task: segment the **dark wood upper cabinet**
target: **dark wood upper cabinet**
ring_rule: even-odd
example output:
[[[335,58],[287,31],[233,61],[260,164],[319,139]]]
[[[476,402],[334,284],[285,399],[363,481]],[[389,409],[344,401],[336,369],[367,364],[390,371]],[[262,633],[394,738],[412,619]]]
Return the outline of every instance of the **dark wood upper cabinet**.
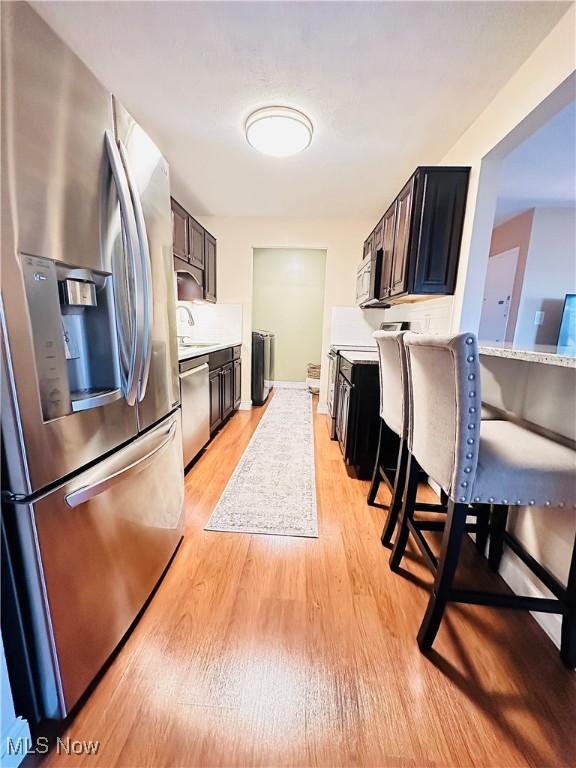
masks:
[[[189,251],[189,242],[188,213],[173,199],[171,199],[172,215],[173,243],[173,254],[183,259],[188,259]]]
[[[190,263],[199,268],[203,269],[205,265],[204,242],[204,236],[205,230],[196,220],[189,216],[190,261]]]
[[[216,302],[217,290],[216,277],[216,239],[206,231],[204,233],[204,248],[205,274],[204,297],[206,301]]]
[[[392,272],[389,295],[394,296],[406,292],[408,277],[408,254],[411,232],[411,222],[414,198],[414,189],[415,181],[414,176],[405,186],[396,201],[396,221],[392,265]]]
[[[209,302],[215,303],[217,299],[216,258],[216,239],[175,200],[171,198],[173,233],[173,255],[188,262],[190,266],[186,268],[181,262],[173,262],[182,266],[184,270],[188,269],[193,276],[197,276],[195,288],[199,287],[200,291],[189,296],[180,291],[179,284],[179,296],[181,300],[202,298]]]
[[[395,201],[385,214],[382,221],[382,252],[380,270],[380,275],[379,290],[376,295],[381,299],[385,299],[389,296],[390,292],[396,225],[396,213],[397,209]]]
[[[416,219],[413,232],[410,279],[416,293],[433,295],[438,294],[453,294],[455,286],[465,212],[469,174],[469,169],[447,169],[436,172],[432,169],[422,169],[418,178],[418,191],[416,203]]]
[[[379,276],[374,289],[365,305],[375,307],[412,300],[416,297],[450,295],[454,292],[467,196],[470,169],[466,167],[427,166],[418,168],[387,211],[378,227],[371,233],[364,246],[364,258],[368,251],[374,250],[373,268]],[[375,243],[380,243],[379,248],[374,248]]]

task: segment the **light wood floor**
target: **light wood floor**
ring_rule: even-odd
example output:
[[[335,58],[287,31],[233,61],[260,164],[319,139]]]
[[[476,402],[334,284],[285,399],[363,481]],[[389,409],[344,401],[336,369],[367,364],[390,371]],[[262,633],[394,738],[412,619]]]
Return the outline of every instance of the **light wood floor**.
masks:
[[[137,628],[63,736],[102,741],[98,755],[83,758],[49,755],[48,765],[138,768],[142,766],[519,766],[576,765],[576,675],[565,670],[553,645],[528,614],[468,606],[450,607],[429,659],[420,654],[414,639],[426,604],[430,576],[412,549],[404,578],[389,572],[388,554],[378,542],[384,511],[366,506],[367,483],[348,478],[337,444],[329,441],[324,415],[315,418],[320,536],[318,540],[208,532],[202,529],[261,415],[263,409],[237,413],[187,476],[187,526],[185,539],[168,574]],[[494,578],[469,546],[463,576],[485,587]]]

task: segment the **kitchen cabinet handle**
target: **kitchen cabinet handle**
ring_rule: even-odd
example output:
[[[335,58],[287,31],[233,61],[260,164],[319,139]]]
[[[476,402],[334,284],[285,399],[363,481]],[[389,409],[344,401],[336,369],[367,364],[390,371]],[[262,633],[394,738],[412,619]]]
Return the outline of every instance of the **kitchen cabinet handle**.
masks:
[[[96,481],[79,487],[65,496],[65,501],[68,507],[74,508],[94,498],[107,490],[116,484],[144,470],[159,453],[163,451],[174,438],[176,433],[177,423],[173,422],[168,432],[158,445],[144,455],[138,458],[122,468]]]
[[[143,318],[138,293],[141,288],[141,262],[137,255],[138,237],[135,216],[129,188],[119,152],[114,137],[110,131],[105,130],[105,143],[108,157],[117,192],[121,216],[126,236],[125,241],[129,259],[134,273],[133,287],[130,292],[130,312],[132,333],[129,342],[130,351],[128,368],[126,379],[124,396],[128,404],[132,406],[136,403],[138,384],[137,374],[141,367],[141,362],[138,358],[139,346],[138,341],[142,334]],[[129,283],[133,282],[128,274]]]
[[[144,319],[142,335],[138,342],[140,348],[138,357],[142,360],[138,375],[138,402],[142,401],[145,395],[148,380],[151,357],[153,316],[152,285],[151,263],[146,225],[140,197],[131,172],[125,147],[121,141],[118,142],[120,156],[122,160],[133,206],[140,253],[142,288],[140,296],[143,303],[143,311]]]

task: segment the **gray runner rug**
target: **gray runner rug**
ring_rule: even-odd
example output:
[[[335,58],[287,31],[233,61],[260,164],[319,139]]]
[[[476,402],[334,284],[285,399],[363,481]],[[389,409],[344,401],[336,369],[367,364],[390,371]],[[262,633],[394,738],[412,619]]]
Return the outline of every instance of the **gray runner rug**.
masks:
[[[307,391],[294,389],[277,389],[207,524],[204,530],[312,537],[318,537],[312,407],[312,397]]]

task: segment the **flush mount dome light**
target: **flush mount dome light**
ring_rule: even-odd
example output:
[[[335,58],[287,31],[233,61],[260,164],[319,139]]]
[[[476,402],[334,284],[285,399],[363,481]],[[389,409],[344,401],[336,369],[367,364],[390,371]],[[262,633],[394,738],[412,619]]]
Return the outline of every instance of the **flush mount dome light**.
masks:
[[[246,139],[252,147],[265,154],[280,157],[286,157],[302,151],[308,147],[311,142],[313,133],[313,125],[309,118],[301,112],[292,108],[284,107],[266,107],[253,112],[248,118],[245,125]]]

